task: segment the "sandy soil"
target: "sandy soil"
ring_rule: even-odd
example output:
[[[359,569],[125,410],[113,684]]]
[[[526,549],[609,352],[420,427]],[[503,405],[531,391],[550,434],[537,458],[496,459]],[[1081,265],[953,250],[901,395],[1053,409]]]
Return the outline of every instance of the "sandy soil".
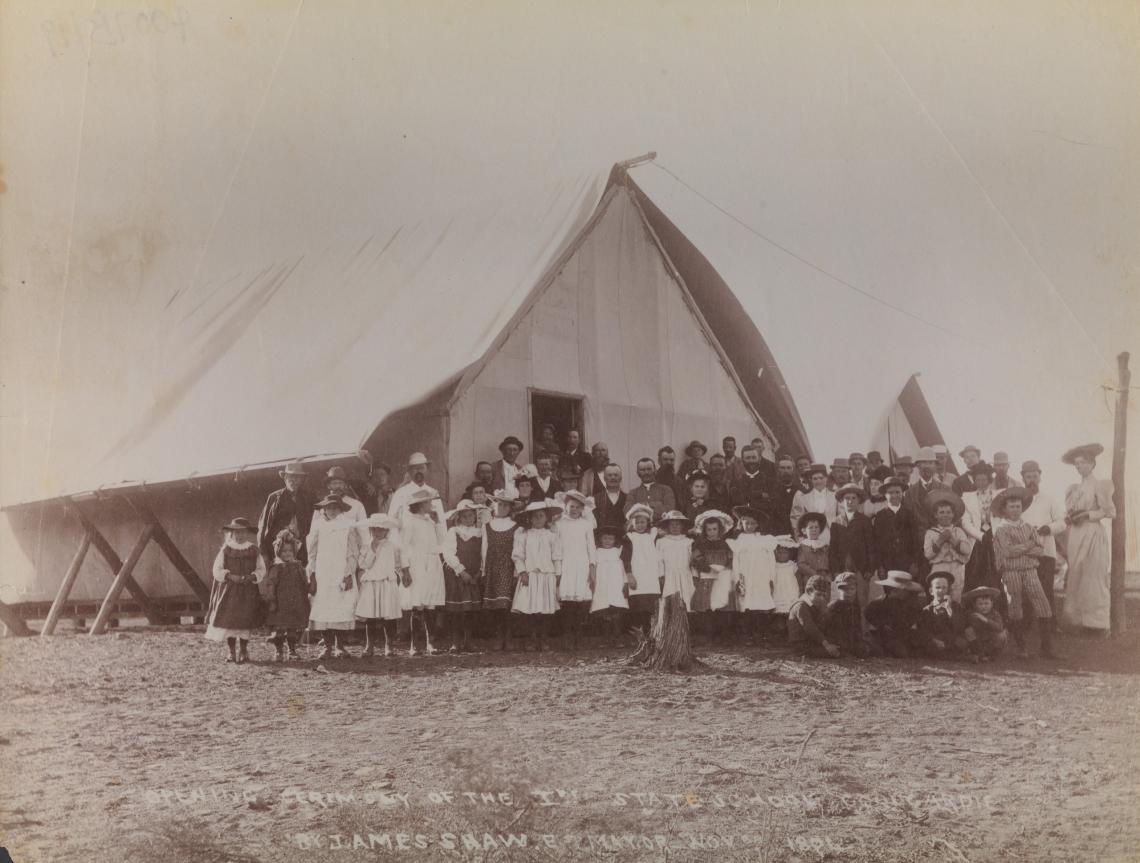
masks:
[[[382,858],[492,860],[557,859],[819,861],[1140,861],[1137,761],[1140,753],[1140,632],[1110,643],[1069,637],[1060,641],[1069,658],[1056,666],[1036,659],[979,666],[879,660],[828,663],[795,659],[778,648],[700,649],[711,671],[688,677],[653,674],[621,666],[622,652],[524,653],[268,664],[270,648],[255,641],[252,665],[225,665],[219,647],[186,630],[121,632],[98,638],[6,639],[0,645],[4,707],[0,721],[0,840],[15,860],[314,861]]]

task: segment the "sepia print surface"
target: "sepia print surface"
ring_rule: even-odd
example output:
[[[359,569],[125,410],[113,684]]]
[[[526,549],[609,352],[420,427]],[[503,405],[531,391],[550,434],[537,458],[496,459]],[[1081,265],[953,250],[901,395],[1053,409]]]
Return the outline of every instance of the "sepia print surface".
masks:
[[[283,2],[0,1],[0,861],[674,860],[787,861],[1137,861],[1140,560],[1136,401],[1128,364],[1140,346],[1139,18],[1134,3],[662,2]]]

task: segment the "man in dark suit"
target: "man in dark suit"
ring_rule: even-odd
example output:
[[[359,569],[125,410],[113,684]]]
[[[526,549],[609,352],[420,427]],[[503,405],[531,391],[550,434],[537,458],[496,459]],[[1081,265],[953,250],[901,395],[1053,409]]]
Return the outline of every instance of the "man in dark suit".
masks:
[[[605,489],[604,471],[609,463],[608,446],[603,442],[598,441],[591,447],[591,463],[588,469],[582,474],[579,484],[579,492],[588,497],[598,497]]]
[[[290,462],[279,474],[284,483],[284,487],[273,492],[268,496],[259,520],[257,539],[259,549],[268,567],[275,558],[273,542],[281,530],[290,529],[298,539],[297,558],[303,564],[307,562],[307,552],[305,542],[310,530],[316,499],[304,486],[307,474],[301,462]]]
[[[591,458],[589,453],[581,448],[581,433],[576,429],[571,429],[567,434],[566,447],[561,456],[559,463],[559,473],[562,478],[573,476],[579,477],[589,469],[591,464]]]
[[[874,559],[874,568],[883,572],[893,570],[910,572],[914,564],[912,541],[913,530],[908,509],[902,506],[906,483],[898,477],[890,477],[881,485],[880,492],[886,496],[886,506],[873,517],[872,524]]]
[[[797,478],[795,459],[787,453],[779,457],[776,467],[777,475],[776,482],[771,492],[772,527],[779,526],[783,531],[783,526],[789,523],[790,515],[796,492],[800,490],[800,485]]]
[[[554,499],[557,492],[561,491],[560,485],[553,473],[553,458],[547,453],[542,453],[536,459],[535,466],[537,474],[532,480],[532,499]]]
[[[603,468],[604,486],[601,492],[594,496],[595,505],[594,512],[595,521],[599,527],[605,526],[614,527],[624,532],[625,526],[625,513],[629,505],[626,493],[621,489],[622,473],[621,469],[617,464],[610,463]]]
[[[717,509],[726,510],[730,505],[730,479],[727,473],[727,462],[723,454],[716,453],[710,458],[708,470],[709,478],[709,502]]]
[[[833,575],[843,572],[856,573],[856,592],[861,608],[867,605],[870,582],[875,573],[874,539],[872,522],[862,511],[862,505],[867,496],[861,485],[850,483],[837,490],[836,495],[839,506],[837,519],[830,525],[829,568]]]
[[[637,472],[642,484],[628,493],[628,506],[643,504],[648,506],[654,511],[654,521],[658,520],[666,512],[676,509],[674,490],[670,486],[656,482],[657,469],[655,462],[650,457],[644,457],[637,462]]]
[[[758,531],[762,533],[780,532],[777,528],[783,523],[776,520],[780,506],[774,498],[774,484],[763,467],[764,460],[756,446],[748,445],[742,451],[741,456],[744,468],[741,478],[733,485],[730,495],[730,506],[748,506],[755,510],[762,516]],[[784,522],[786,522],[788,513],[784,513]]]
[[[519,455],[524,448],[521,440],[511,434],[505,438],[498,447],[502,457],[494,462],[492,466],[492,482],[494,487],[492,491],[496,490],[513,489],[518,473],[521,468],[516,462]]]
[[[919,472],[919,479],[907,489],[903,501],[904,508],[908,510],[911,522],[911,551],[914,567],[911,572],[918,583],[924,583],[930,568],[924,553],[924,543],[926,531],[934,522],[927,501],[928,494],[937,489],[951,491],[950,487],[938,481],[935,476],[937,461],[935,453],[931,447],[922,447],[916,457],[915,462]]]
[[[981,462],[981,451],[977,446],[969,445],[960,450],[959,456],[964,460],[965,468],[962,475],[954,479],[951,486],[953,491],[960,496],[968,492],[976,491],[976,486],[970,472],[973,467]]]

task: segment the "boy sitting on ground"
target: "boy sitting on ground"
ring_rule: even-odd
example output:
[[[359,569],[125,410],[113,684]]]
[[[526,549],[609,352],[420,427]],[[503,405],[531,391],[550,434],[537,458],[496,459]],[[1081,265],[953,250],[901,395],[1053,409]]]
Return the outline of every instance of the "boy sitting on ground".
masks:
[[[823,658],[840,656],[840,647],[827,638],[823,630],[824,613],[831,590],[831,583],[829,577],[816,575],[808,578],[803,595],[792,605],[788,615],[788,639],[792,647],[806,656]]]

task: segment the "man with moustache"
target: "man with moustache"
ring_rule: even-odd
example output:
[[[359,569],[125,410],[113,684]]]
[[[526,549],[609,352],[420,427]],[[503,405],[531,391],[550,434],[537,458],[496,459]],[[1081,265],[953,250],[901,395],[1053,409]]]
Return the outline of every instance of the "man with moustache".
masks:
[[[298,562],[307,563],[307,553],[304,541],[310,531],[316,499],[305,487],[307,474],[301,461],[293,461],[278,473],[285,485],[268,496],[259,520],[257,538],[258,547],[268,567],[276,559],[272,544],[280,531],[288,528],[299,541],[296,552]]]
[[[608,446],[604,442],[598,441],[591,447],[591,465],[582,475],[579,485],[579,492],[588,497],[594,497],[597,503],[598,497],[606,490],[605,473],[606,467],[610,464]]]
[[[579,477],[590,468],[591,460],[589,453],[581,448],[581,433],[576,429],[571,429],[567,432],[566,441],[566,446],[559,461],[559,473],[562,478],[566,478],[570,476]]]
[[[638,504],[649,506],[653,510],[655,523],[665,513],[676,509],[676,503],[674,489],[670,486],[656,481],[657,471],[656,463],[650,457],[643,457],[637,463],[636,470],[641,483],[638,487],[628,493],[628,507]]]
[[[763,459],[759,448],[750,445],[743,448],[741,456],[744,470],[742,476],[730,487],[730,503],[732,507],[750,507],[764,518],[758,529],[760,533],[771,533],[778,528],[782,529],[790,516],[791,506],[789,502],[787,512],[780,512],[781,506],[773,496],[774,487],[762,467]],[[793,498],[798,486],[794,486],[792,492]],[[794,475],[794,466],[789,469]]]
[[[512,494],[516,486],[516,481],[521,468],[517,463],[517,459],[524,447],[522,441],[515,436],[509,435],[500,443],[498,448],[501,454],[501,458],[493,463],[492,467],[493,479],[492,477],[493,490],[506,490]]]
[[[788,523],[795,496],[800,487],[796,474],[795,460],[789,455],[785,454],[778,459],[776,467],[777,473],[776,483],[771,492],[771,503],[772,525],[783,525]]]
[[[965,464],[965,469],[962,475],[954,479],[951,485],[952,490],[960,496],[968,492],[977,491],[971,471],[981,460],[981,450],[975,445],[966,445],[959,454]]]
[[[430,462],[423,453],[417,452],[410,455],[407,464],[408,480],[393,493],[388,515],[399,520],[411,497],[421,491],[425,490],[435,496],[431,507],[437,512],[439,524],[446,524],[443,506],[437,491],[425,483]]]
[[[995,491],[1001,491],[1011,487],[1020,487],[1022,483],[1009,474],[1010,463],[1008,454],[1005,452],[995,452],[992,464],[995,472],[993,484]]]
[[[627,495],[621,488],[622,474],[620,466],[610,463],[603,467],[603,488],[594,497],[595,506],[593,514],[598,527],[610,527],[624,533],[625,527],[625,514],[630,505]]]
[[[924,584],[930,567],[925,555],[924,546],[926,532],[933,524],[933,516],[927,501],[928,495],[937,489],[952,491],[949,487],[938,481],[936,477],[937,459],[932,447],[922,447],[915,460],[919,471],[919,480],[908,488],[904,496],[903,506],[909,511],[912,527],[911,547],[914,560],[914,569],[910,572],[920,584]]]

